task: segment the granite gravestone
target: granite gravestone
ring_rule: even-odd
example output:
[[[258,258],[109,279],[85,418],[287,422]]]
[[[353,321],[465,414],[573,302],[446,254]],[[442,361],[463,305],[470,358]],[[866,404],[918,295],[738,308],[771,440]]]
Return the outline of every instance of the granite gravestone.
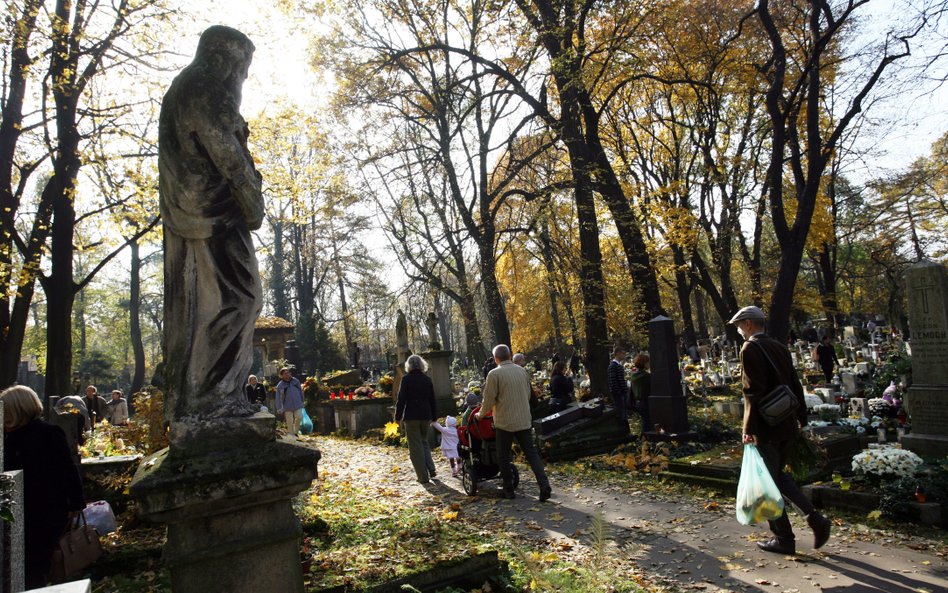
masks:
[[[248,37],[230,27],[214,26],[202,33],[193,62],[178,75],[163,99],[159,124],[159,197],[164,228],[165,270],[164,351],[165,414],[170,426],[169,447],[143,460],[129,489],[146,519],[169,524],[164,556],[175,593],[280,591],[303,593],[303,577],[299,557],[301,526],[293,511],[292,500],[314,480],[319,452],[289,439],[276,441],[275,417],[248,403],[242,389],[252,363],[252,333],[261,305],[261,285],[250,231],[260,227],[263,214],[261,182],[246,144],[249,129],[239,112],[242,85],[247,76],[254,48]]]
[[[17,593],[25,589],[25,576],[23,495],[24,479],[22,470],[3,472],[4,454],[3,438],[0,438],[0,472],[3,476],[3,480],[9,483],[11,489],[8,496],[14,521],[8,523],[0,518],[0,593]],[[3,402],[0,400],[0,426],[3,426]]]
[[[644,436],[651,440],[688,440],[696,436],[689,429],[687,402],[682,389],[682,380],[677,353],[674,325],[671,319],[663,316],[659,316],[649,321],[649,348],[651,375],[651,392],[648,402],[651,427],[645,427]]]
[[[924,456],[948,456],[948,274],[942,265],[928,261],[922,261],[909,268],[905,275],[908,294],[913,376],[912,385],[906,394],[905,405],[911,417],[912,432],[902,439],[902,445]]]

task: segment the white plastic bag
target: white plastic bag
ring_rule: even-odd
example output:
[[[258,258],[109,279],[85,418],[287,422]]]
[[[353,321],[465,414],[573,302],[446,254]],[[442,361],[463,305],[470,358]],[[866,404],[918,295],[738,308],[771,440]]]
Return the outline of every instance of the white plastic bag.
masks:
[[[784,501],[759,452],[754,444],[745,444],[743,454],[742,465],[736,500],[736,514],[738,522],[743,525],[752,525],[779,518],[784,513]]]
[[[116,519],[111,507],[107,501],[97,501],[88,504],[84,511],[85,520],[87,524],[95,528],[99,535],[105,535],[114,531],[117,529]]]

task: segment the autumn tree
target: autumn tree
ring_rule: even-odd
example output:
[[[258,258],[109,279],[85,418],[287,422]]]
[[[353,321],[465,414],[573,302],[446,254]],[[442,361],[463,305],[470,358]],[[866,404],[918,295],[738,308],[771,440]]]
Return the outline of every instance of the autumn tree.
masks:
[[[904,30],[888,28],[867,59],[865,50],[859,55],[847,54],[842,46],[869,0],[852,0],[836,3],[825,0],[797,0],[777,5],[774,11],[769,0],[759,0],[755,13],[769,40],[771,53],[760,68],[767,80],[766,107],[770,122],[771,140],[767,182],[771,220],[780,249],[780,263],[770,302],[770,332],[779,339],[787,338],[795,289],[810,229],[826,171],[843,135],[866,105],[873,91],[893,64],[910,55],[910,42],[926,25],[926,15]],[[855,70],[849,73],[851,94],[835,112],[829,112],[824,92],[828,82],[840,74],[846,64]],[[856,57],[865,59],[861,69]]]

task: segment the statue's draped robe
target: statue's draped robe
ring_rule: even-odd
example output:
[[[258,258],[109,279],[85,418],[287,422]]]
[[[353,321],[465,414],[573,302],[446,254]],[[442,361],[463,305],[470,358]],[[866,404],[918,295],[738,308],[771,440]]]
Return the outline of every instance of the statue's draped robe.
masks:
[[[162,103],[159,136],[160,205],[164,228],[166,415],[170,422],[185,417],[220,417],[249,415],[252,411],[243,394],[243,386],[252,365],[252,342],[254,326],[262,305],[262,291],[250,231],[260,227],[263,215],[262,184],[246,145],[248,129],[239,112],[239,89],[230,88],[211,64],[197,59],[174,80]]]

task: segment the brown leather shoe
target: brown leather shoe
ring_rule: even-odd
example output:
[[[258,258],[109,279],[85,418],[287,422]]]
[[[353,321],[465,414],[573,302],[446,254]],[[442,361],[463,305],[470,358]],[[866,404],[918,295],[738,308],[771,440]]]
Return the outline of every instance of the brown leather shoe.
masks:
[[[831,521],[816,510],[807,516],[807,522],[814,532],[814,548],[818,549],[824,545],[828,540],[831,532]]]
[[[775,537],[767,541],[761,542],[757,542],[757,546],[762,550],[769,552],[781,554],[791,555],[795,554],[795,543],[793,540],[787,541],[781,541],[779,538]]]

